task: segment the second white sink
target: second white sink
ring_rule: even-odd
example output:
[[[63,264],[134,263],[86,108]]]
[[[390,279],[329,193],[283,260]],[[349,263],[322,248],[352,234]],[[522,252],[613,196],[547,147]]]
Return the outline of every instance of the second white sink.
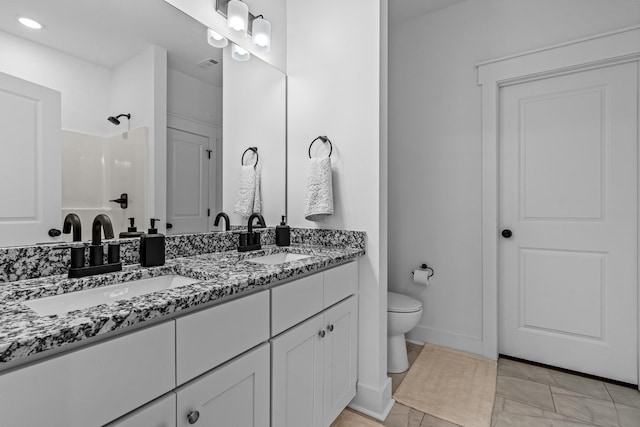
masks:
[[[60,315],[72,311],[132,298],[138,296],[144,295],[159,291],[178,287],[200,282],[201,280],[178,275],[167,275],[156,277],[130,281],[122,283],[79,291],[26,301],[22,303],[41,315]]]
[[[268,265],[274,265],[303,259],[311,257],[310,255],[298,254],[285,252],[275,253],[276,254],[267,255],[249,259],[245,260],[250,262]]]

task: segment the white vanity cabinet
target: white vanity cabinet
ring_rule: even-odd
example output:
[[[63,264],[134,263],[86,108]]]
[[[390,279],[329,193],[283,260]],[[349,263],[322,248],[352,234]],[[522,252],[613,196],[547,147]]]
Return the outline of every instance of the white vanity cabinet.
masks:
[[[175,388],[175,330],[173,321],[169,321],[148,328],[92,345],[21,368],[0,374],[0,425],[15,427],[49,426],[54,427],[80,427],[101,426],[137,408]]]
[[[268,342],[183,386],[177,390],[177,427],[186,427],[193,424],[206,427],[269,427],[270,411],[270,350]]]
[[[307,277],[303,284],[313,289],[312,293],[318,298],[318,291],[310,283],[321,289],[319,310],[317,304],[304,305],[309,294],[300,294],[295,288],[299,280],[272,289],[272,322],[278,329],[289,329],[272,339],[272,427],[295,426],[328,427],[355,396],[357,376],[357,298],[354,294],[357,289],[357,263],[353,262]],[[300,307],[306,307],[306,321],[295,326],[286,323],[283,319],[299,318]],[[336,300],[341,302],[330,307]]]

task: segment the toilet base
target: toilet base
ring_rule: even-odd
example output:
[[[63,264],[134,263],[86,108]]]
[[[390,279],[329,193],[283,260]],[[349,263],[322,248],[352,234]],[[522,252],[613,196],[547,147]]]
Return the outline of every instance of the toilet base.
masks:
[[[409,368],[405,337],[404,333],[398,335],[388,336],[387,349],[387,369],[388,373],[400,373],[405,371]]]

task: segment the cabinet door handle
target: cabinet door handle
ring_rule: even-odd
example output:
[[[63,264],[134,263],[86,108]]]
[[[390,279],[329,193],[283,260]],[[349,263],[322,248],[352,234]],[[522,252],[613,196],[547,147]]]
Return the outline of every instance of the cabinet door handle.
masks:
[[[322,338],[324,338],[326,334],[327,333],[323,330],[319,331],[319,336]]]
[[[187,415],[187,419],[189,423],[190,424],[194,424],[198,421],[199,417],[199,412],[197,411],[192,411]]]
[[[331,332],[334,330],[334,326],[335,325],[332,324],[328,325],[327,329],[330,333]]]

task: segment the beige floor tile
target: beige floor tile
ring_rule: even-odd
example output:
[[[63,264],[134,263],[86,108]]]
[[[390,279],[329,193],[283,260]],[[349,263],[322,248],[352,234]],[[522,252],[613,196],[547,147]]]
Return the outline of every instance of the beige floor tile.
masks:
[[[606,383],[605,382],[605,386],[609,392],[614,402],[633,407],[640,408],[640,391],[627,387]]]
[[[498,375],[514,377],[524,379],[549,385],[555,385],[555,381],[548,369],[524,363],[502,358],[498,363]]]
[[[411,367],[417,358],[419,354],[423,348],[423,346],[407,342],[407,351],[409,366]]]
[[[424,415],[423,413],[414,409],[398,403],[395,403],[390,413],[383,424],[388,427],[420,427],[421,422]]]
[[[557,413],[571,418],[606,427],[619,427],[617,411],[612,401],[600,399],[570,391],[561,389],[555,387],[551,387],[554,401]]]
[[[596,380],[566,373],[563,372],[550,370],[550,373],[556,383],[550,385],[566,390],[577,392],[581,394],[590,396],[606,400],[612,400],[603,382]]]
[[[559,414],[555,412],[546,410],[523,403],[504,398],[501,398],[501,405],[498,409],[498,413],[503,413],[515,415],[523,415],[544,418],[562,420],[571,420],[567,417]]]
[[[635,407],[631,407],[616,403],[615,405],[618,412],[620,426],[625,427],[636,427],[640,426],[640,409]]]
[[[502,413],[496,421],[496,427],[591,427],[594,425],[575,421],[561,420],[544,418],[525,415]]]
[[[405,377],[408,371],[406,371],[402,373],[393,374],[395,373],[388,373],[388,375],[392,380],[392,394],[395,393],[395,392]]]
[[[460,427],[459,425],[448,421],[437,418],[428,414],[425,414],[419,427]]]
[[[551,411],[555,410],[551,394],[550,387],[547,385],[512,377],[498,376],[496,394],[506,398],[525,403],[529,405]]]

